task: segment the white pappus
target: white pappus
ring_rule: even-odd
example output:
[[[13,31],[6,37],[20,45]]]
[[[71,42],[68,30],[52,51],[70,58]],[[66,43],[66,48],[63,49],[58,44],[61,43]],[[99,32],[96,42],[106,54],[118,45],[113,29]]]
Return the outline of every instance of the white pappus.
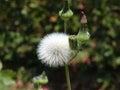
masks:
[[[63,33],[51,33],[53,34],[49,34],[44,37],[40,42],[38,45],[37,52],[39,60],[41,60],[41,62],[51,67],[54,67],[63,66],[67,63],[69,62],[71,56],[71,52],[69,44],[69,39],[68,41],[69,36]]]

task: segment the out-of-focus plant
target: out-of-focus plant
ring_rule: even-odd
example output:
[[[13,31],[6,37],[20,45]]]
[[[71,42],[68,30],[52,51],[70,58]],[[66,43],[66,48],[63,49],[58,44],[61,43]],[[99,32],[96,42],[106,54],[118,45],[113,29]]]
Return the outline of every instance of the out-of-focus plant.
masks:
[[[26,66],[25,67],[33,70],[34,67],[35,71],[41,70],[40,65],[36,64],[37,57],[36,56],[36,46],[39,41],[39,38],[43,36],[44,34],[49,33],[55,31],[55,32],[62,31],[64,27],[60,24],[63,23],[58,16],[58,10],[60,10],[62,5],[61,0],[48,0],[50,1],[44,0],[18,0],[0,0],[0,58],[3,63],[5,66],[5,68],[11,68],[15,70],[16,69],[22,66]],[[78,56],[81,63],[78,67],[83,70],[78,70],[77,73],[80,73],[81,78],[83,74],[84,77],[89,77],[90,77],[90,73],[88,71],[92,70],[97,72],[94,74],[94,81],[96,79],[101,80],[103,81],[98,82],[96,81],[94,86],[90,86],[96,89],[96,87],[100,87],[103,82],[105,81],[105,77],[109,74],[110,83],[109,84],[107,88],[108,89],[115,90],[119,90],[118,86],[120,78],[119,77],[120,73],[118,72],[120,64],[119,65],[120,57],[120,39],[119,41],[120,35],[120,15],[119,0],[85,0],[73,0],[72,3],[72,10],[74,10],[74,17],[70,19],[68,26],[68,30],[67,33],[70,34],[75,34],[78,32],[80,16],[80,11],[84,10],[87,16],[88,20],[88,25],[90,29],[90,33],[92,34],[90,43],[90,47],[83,51]],[[84,78],[83,82],[84,81],[87,81],[87,78]],[[89,64],[84,63],[84,62],[88,62],[89,60]],[[81,72],[84,71],[86,71],[86,73]],[[99,75],[95,77],[96,74]],[[35,68],[35,66],[37,67],[39,68]],[[83,87],[87,87],[85,86],[83,85]],[[87,75],[89,76],[84,76]]]
[[[0,90],[7,90],[11,88],[13,84],[14,86],[15,83],[15,79],[14,79],[16,74],[14,74],[16,73],[10,70],[3,70],[1,71],[0,72]]]
[[[41,75],[33,77],[32,81],[36,90],[45,90],[43,89],[42,89],[44,85],[46,85],[48,83],[48,79],[44,70]]]
[[[84,46],[89,39],[90,37],[90,33],[89,35],[87,24],[87,20],[86,16],[82,10],[81,26],[79,31],[77,35],[74,35],[70,36],[66,35],[67,31],[67,24],[69,20],[73,15],[73,13],[71,9],[70,8],[70,0],[66,0],[64,1],[64,5],[62,9],[62,10],[59,11],[59,15],[64,22],[64,34],[62,33],[53,33],[46,36],[42,39],[38,45],[38,47],[37,51],[38,57],[41,61],[43,63],[51,67],[65,66],[65,70],[67,85],[67,90],[71,90],[71,86],[69,72],[69,67],[68,67],[70,60],[74,59],[75,56],[77,56],[78,52],[80,52],[81,47]],[[74,56],[71,52],[76,53]],[[35,78],[34,81],[36,81],[37,82]]]

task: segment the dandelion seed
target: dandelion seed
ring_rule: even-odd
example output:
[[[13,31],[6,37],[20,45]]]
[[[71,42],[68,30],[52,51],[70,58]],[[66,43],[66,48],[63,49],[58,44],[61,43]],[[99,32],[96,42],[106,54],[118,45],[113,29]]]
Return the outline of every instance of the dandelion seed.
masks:
[[[68,35],[61,33],[54,33],[50,34],[44,37],[41,41],[38,46],[37,53],[38,53],[38,57],[41,61],[43,63],[51,67],[65,66],[63,65],[67,63],[68,63],[70,59],[70,54],[71,54],[69,45],[68,36]]]

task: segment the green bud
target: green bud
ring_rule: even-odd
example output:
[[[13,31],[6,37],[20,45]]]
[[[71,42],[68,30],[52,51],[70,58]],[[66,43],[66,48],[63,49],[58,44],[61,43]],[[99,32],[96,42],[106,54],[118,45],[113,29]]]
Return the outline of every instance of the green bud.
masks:
[[[48,79],[45,73],[46,72],[43,72],[40,77],[39,80],[40,84],[44,85],[48,83]]]
[[[87,24],[83,24],[79,31],[77,35],[77,39],[78,45],[77,44],[79,50],[80,49],[82,48],[82,45],[86,44],[88,41],[90,37],[90,35],[88,31],[88,29],[86,25]]]
[[[66,1],[65,0],[63,9],[59,11],[59,15],[64,21],[65,19],[65,21],[70,19],[73,15],[73,13],[71,9],[69,8],[68,1]]]
[[[87,31],[79,31],[78,35],[77,36],[77,37],[78,42],[82,43],[80,42],[84,43],[89,40],[90,36],[89,32]]]
[[[73,50],[77,50],[77,40],[76,35],[70,35],[69,38],[69,44],[71,49]]]
[[[32,81],[33,81],[34,85],[37,85],[35,84],[40,85],[44,85],[48,83],[48,79],[44,71],[43,72],[40,76],[38,76],[34,77]]]
[[[63,12],[63,8],[59,13],[60,17],[64,20],[65,20],[65,21],[70,19],[73,15],[73,13],[71,9],[67,9],[69,10],[65,12]]]
[[[82,12],[82,17],[80,23],[81,21],[81,26],[77,35],[78,47],[80,48],[81,45],[86,44],[87,40],[88,41],[90,37],[90,35],[88,31],[87,23],[87,19],[85,14],[82,10],[81,14]]]

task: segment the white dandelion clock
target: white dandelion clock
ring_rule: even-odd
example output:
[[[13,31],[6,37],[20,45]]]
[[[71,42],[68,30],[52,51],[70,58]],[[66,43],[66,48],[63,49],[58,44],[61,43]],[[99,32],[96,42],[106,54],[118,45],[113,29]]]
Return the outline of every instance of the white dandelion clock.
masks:
[[[71,53],[70,50],[68,38],[68,35],[61,33],[53,33],[51,34],[50,34],[44,37],[41,41],[38,46],[37,53],[38,53],[38,57],[41,61],[43,63],[50,66],[50,67],[54,67],[63,66],[67,63],[69,62]]]

